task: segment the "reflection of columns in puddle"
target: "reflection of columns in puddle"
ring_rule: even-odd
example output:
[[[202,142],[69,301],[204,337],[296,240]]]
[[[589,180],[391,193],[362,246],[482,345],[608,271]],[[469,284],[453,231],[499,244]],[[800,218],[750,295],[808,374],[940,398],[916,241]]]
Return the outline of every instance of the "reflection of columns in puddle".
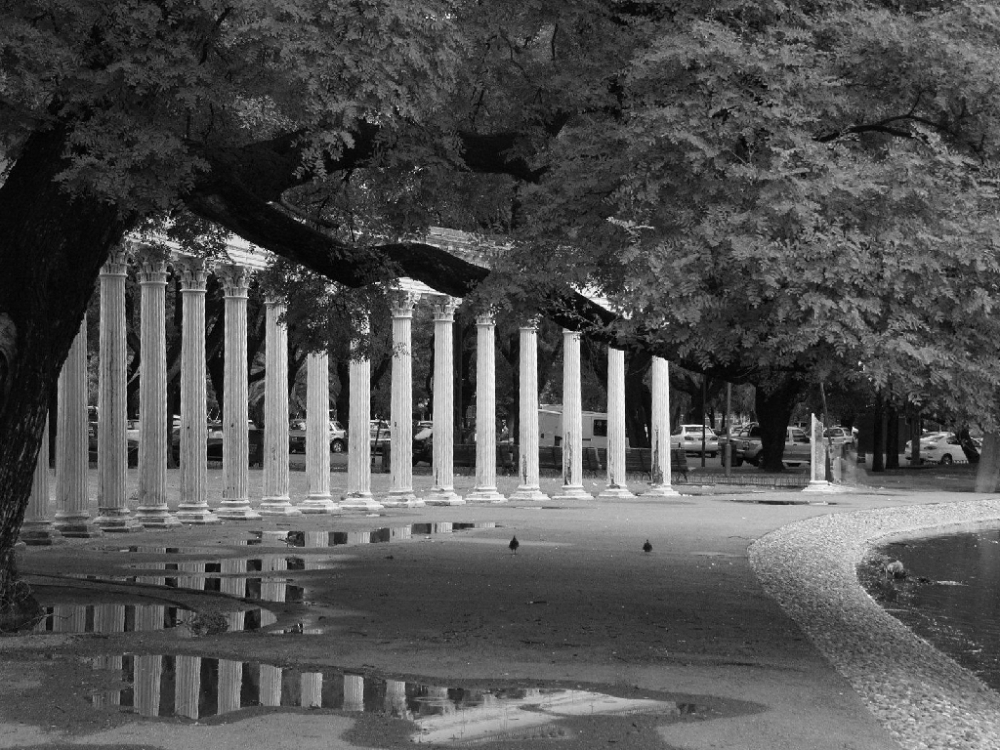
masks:
[[[435,705],[439,710],[435,713],[446,714],[452,714],[457,712],[457,707],[454,703],[449,695],[449,689],[446,687],[427,687],[427,696],[438,700]]]
[[[85,605],[57,605],[53,607],[53,621],[52,628],[53,632],[70,633],[82,633],[86,631],[87,608]]]
[[[175,692],[174,711],[175,715],[183,716],[193,719],[199,719],[199,707],[201,658],[193,656],[175,656]]]
[[[223,574],[220,578],[220,592],[235,597],[242,598],[246,596],[246,578],[242,577],[246,570],[246,561],[242,559],[222,559],[219,570]],[[230,632],[243,631],[245,622],[245,611],[240,611],[224,613],[227,619],[228,628]]]
[[[260,692],[259,701],[262,706],[276,707],[281,705],[282,679],[282,672],[281,668],[269,665],[261,664],[259,667],[259,678]]]
[[[313,673],[303,673],[300,678],[301,706],[305,708],[320,708],[322,705],[322,685],[323,677],[322,673],[317,672]]]
[[[286,580],[265,577],[267,573],[287,570],[287,560],[283,557],[269,557],[262,560],[260,595],[261,600],[267,602],[284,602],[288,585]],[[277,618],[273,613],[266,609],[261,609],[261,625],[266,626],[276,622]]]
[[[120,633],[125,631],[125,605],[102,604],[94,606],[94,632],[103,634]],[[123,665],[123,657],[114,655],[97,657],[94,664],[98,668],[121,672]],[[116,690],[107,692],[100,696],[94,695],[94,706],[121,704],[121,692]]]
[[[181,562],[177,564],[178,571],[177,582],[177,587],[182,588],[200,590],[204,589],[205,579],[204,575],[205,569],[205,564],[198,562]],[[179,574],[184,572],[200,574],[184,576]]]
[[[135,706],[141,716],[152,717],[159,715],[161,677],[162,673],[162,656],[156,655],[144,655],[134,657],[134,674],[133,681]]]
[[[343,710],[348,711],[355,711],[362,712],[364,709],[364,678],[359,675],[344,674],[344,693]]]
[[[241,706],[241,691],[243,668],[243,662],[220,659],[218,663],[218,701],[217,716],[239,710]]]
[[[392,680],[386,680],[385,687],[385,702],[384,706],[385,710],[393,716],[403,718],[411,718],[407,709],[406,696],[406,683],[402,681]]]

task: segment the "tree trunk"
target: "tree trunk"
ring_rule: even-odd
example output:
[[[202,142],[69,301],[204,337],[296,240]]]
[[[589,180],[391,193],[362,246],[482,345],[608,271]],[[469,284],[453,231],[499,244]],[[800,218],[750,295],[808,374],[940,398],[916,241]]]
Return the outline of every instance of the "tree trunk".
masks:
[[[877,392],[875,398],[873,421],[873,440],[871,468],[872,472],[885,472],[884,456],[885,440],[885,419],[884,402],[881,392]]]
[[[886,447],[885,458],[885,464],[887,470],[900,469],[898,446],[899,446],[899,414],[895,405],[891,403],[887,407]]]
[[[100,269],[112,247],[122,239],[126,226],[116,207],[85,197],[72,198],[61,190],[56,177],[66,166],[61,156],[66,147],[64,131],[59,127],[30,136],[0,191],[0,335],[0,451],[0,611],[13,612],[31,605],[18,584],[13,552],[28,501],[47,411],[62,365],[80,325]]]
[[[645,377],[651,366],[652,358],[649,354],[631,353],[626,352],[625,392],[626,404],[626,432],[629,445],[634,448],[641,447],[650,448],[650,435],[648,429],[651,419],[651,391],[645,383]]]
[[[788,425],[799,397],[803,393],[806,384],[795,376],[788,375],[756,385],[755,407],[760,427],[762,444],[759,465],[763,471],[779,472],[784,470],[782,459]]]
[[[996,492],[1000,483],[1000,433],[994,432],[987,432],[984,436],[983,447],[977,469],[974,491],[981,493],[991,493]]]

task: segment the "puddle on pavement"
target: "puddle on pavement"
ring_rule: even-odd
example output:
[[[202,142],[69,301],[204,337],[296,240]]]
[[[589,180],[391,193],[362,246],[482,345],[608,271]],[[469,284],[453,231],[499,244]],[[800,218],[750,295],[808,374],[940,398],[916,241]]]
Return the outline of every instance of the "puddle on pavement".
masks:
[[[374,677],[329,669],[319,671],[280,667],[263,663],[178,655],[126,655],[86,657],[91,666],[116,673],[125,687],[92,693],[89,701],[96,707],[126,708],[144,717],[179,717],[196,720],[231,714],[250,707],[289,707],[376,713],[414,722],[415,728],[409,739],[415,743],[459,744],[501,740],[570,739],[575,735],[569,720],[575,717],[614,716],[646,714],[675,720],[701,720],[720,717],[724,712],[710,705],[645,697],[623,697],[575,688],[553,687],[509,687],[485,690],[439,686]]]
[[[438,523],[421,523],[392,527],[384,527],[368,531],[262,531],[252,532],[255,538],[246,541],[246,545],[257,545],[269,543],[284,543],[288,546],[306,548],[329,547],[356,544],[381,543],[406,540],[421,536],[429,536],[473,529],[488,529],[499,528],[495,522],[456,523],[442,522]]]

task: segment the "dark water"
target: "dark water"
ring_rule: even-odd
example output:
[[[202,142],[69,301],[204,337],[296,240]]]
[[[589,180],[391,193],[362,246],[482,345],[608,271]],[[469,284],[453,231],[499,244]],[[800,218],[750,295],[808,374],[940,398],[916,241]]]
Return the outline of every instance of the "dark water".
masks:
[[[883,607],[912,630],[981,678],[994,690],[1000,691],[1000,529],[973,533],[963,533],[889,545],[881,550],[885,555],[904,564],[907,571],[907,578],[892,581],[880,580],[878,575],[862,576],[866,587]]]

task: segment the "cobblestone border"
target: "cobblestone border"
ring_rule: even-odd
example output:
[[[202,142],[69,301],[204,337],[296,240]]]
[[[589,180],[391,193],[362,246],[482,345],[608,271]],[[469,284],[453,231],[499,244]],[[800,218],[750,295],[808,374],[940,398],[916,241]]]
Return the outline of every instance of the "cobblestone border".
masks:
[[[1000,498],[966,502],[952,502],[830,514],[785,526],[755,541],[748,549],[750,564],[765,591],[776,600],[838,672],[845,677],[896,741],[907,750],[995,750],[1000,747],[1000,695],[888,614],[862,589],[857,578],[857,566],[872,549],[893,537],[913,537],[1000,525]]]

